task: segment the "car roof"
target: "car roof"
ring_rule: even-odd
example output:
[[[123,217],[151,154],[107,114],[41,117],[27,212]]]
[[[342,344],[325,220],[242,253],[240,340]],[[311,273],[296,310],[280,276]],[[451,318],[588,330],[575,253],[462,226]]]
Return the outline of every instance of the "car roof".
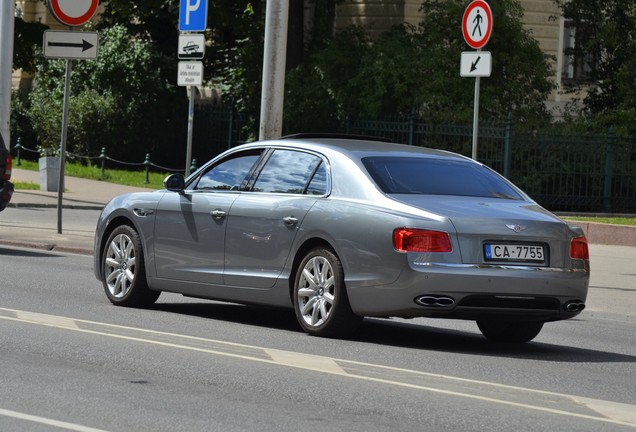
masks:
[[[396,143],[365,137],[335,136],[331,135],[319,136],[308,135],[310,136],[298,135],[273,140],[256,142],[251,144],[258,146],[266,145],[279,147],[300,148],[325,153],[333,152],[345,154],[352,159],[360,159],[364,157],[379,157],[384,156],[401,157],[412,157],[416,155],[420,157],[452,159],[471,161],[471,159],[458,154],[442,150]]]

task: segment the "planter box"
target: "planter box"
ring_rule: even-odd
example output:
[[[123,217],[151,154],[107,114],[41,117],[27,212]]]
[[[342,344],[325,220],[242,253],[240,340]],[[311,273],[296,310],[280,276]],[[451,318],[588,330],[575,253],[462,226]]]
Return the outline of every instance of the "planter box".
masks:
[[[60,169],[60,157],[41,157],[39,160],[40,186],[40,191],[57,192],[58,190],[59,177]]]

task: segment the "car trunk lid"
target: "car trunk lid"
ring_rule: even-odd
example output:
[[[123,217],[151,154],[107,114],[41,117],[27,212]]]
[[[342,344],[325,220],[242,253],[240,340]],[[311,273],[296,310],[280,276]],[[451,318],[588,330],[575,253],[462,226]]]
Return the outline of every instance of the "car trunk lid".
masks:
[[[416,207],[425,209],[448,218],[456,229],[456,240],[460,250],[462,262],[468,264],[481,264],[497,262],[515,265],[531,265],[560,267],[568,265],[570,241],[575,235],[569,226],[558,218],[535,203],[530,201],[475,197],[421,195],[399,195],[394,198]],[[526,256],[519,258],[514,255],[497,259],[490,254],[490,249],[493,245],[544,246],[545,260],[540,260],[535,257]],[[525,249],[533,255],[538,252],[535,248]]]

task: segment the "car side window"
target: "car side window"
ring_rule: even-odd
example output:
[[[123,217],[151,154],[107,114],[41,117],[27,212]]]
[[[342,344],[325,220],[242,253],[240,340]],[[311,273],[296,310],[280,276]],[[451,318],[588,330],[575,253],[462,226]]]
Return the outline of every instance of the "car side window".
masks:
[[[253,191],[260,192],[278,193],[301,194],[309,193],[310,194],[322,194],[326,193],[326,170],[320,168],[324,165],[321,158],[315,155],[303,152],[290,150],[275,150],[263,168],[254,185]],[[316,178],[316,183],[310,188],[314,178]],[[321,175],[323,184],[321,187]]]
[[[251,152],[248,154],[244,154],[224,160],[214,166],[202,175],[194,189],[199,190],[239,190],[250,171],[260,156],[260,152],[257,153]]]
[[[327,194],[328,190],[328,176],[326,167],[325,163],[321,163],[317,168],[307,188],[306,193],[312,195],[323,195]]]

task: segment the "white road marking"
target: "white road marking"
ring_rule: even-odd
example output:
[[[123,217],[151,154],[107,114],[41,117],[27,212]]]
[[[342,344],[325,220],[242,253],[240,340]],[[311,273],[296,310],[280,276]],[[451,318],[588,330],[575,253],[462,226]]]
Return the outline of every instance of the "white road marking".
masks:
[[[38,423],[63,429],[81,432],[108,432],[101,429],[97,429],[71,423],[54,420],[46,418],[3,409],[0,408],[0,416],[15,418],[21,420]]]
[[[260,347],[176,334],[43,314],[0,308],[0,319],[16,321],[147,343],[168,347],[188,350],[307,370],[425,391],[560,415],[636,428],[636,405],[600,400],[469,379],[385,366]],[[554,409],[555,403],[561,409]]]

